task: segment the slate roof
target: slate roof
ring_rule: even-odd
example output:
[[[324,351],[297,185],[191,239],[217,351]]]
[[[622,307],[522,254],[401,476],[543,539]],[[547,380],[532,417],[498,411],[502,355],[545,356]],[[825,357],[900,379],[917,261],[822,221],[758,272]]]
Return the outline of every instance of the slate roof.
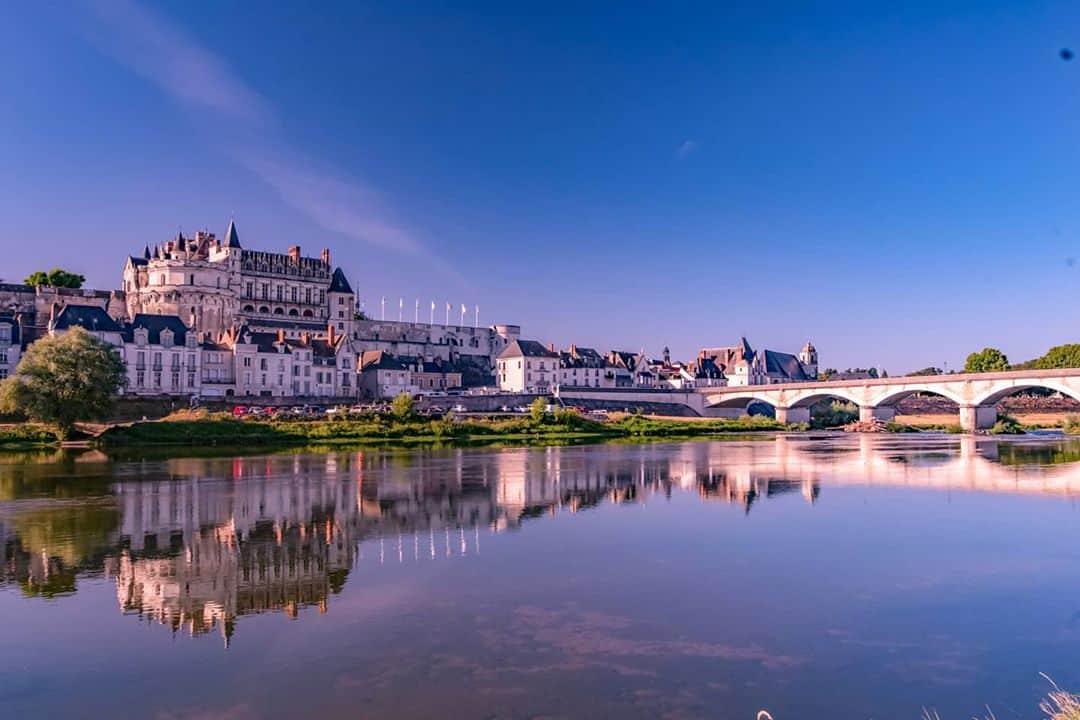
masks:
[[[7,313],[0,313],[0,324],[9,325],[11,326],[11,345],[17,345],[21,344],[20,331],[20,326],[13,314]]]
[[[569,351],[560,353],[561,360],[564,368],[602,368],[607,366],[607,361],[593,348],[576,347]]]
[[[120,332],[121,328],[101,307],[91,306],[68,304],[61,309],[51,326],[54,330],[65,330],[75,327],[80,327],[93,332]]]
[[[234,221],[230,220],[230,222],[226,234],[224,245],[226,247],[240,249],[241,247],[235,225]]]
[[[258,332],[252,332],[248,339],[249,343],[258,346],[259,352],[268,353],[278,353],[278,336],[276,333]],[[292,350],[286,343],[284,346],[284,352],[288,353]]]
[[[804,372],[802,364],[795,355],[765,349],[765,359],[766,371],[771,375],[780,375],[790,380],[797,381],[802,381],[810,379]]]
[[[429,361],[416,356],[399,356],[400,360],[409,367],[414,367],[419,366],[421,372],[435,374],[461,373],[462,371],[456,364],[450,361],[437,358],[434,360]]]
[[[347,293],[352,294],[353,291],[342,269],[339,267],[334,270],[328,292]]]
[[[530,357],[558,358],[559,354],[549,350],[542,344],[536,341],[519,339],[513,342],[499,354],[499,358]]]
[[[694,376],[698,379],[720,379],[724,377],[723,371],[715,362],[712,358],[705,357],[698,360],[696,364]]]
[[[129,256],[130,263],[135,266],[145,266],[148,262],[148,258],[139,257],[133,256]]]
[[[340,340],[332,346],[326,338],[314,338],[310,342],[314,357],[335,358],[337,353]]]
[[[372,370],[408,370],[407,366],[401,360],[390,353],[376,350],[378,351],[365,351],[362,356],[361,365],[361,371]]]
[[[136,329],[146,329],[148,333],[148,343],[156,345],[161,343],[161,334],[165,329],[172,331],[174,345],[185,345],[189,330],[178,316],[168,315],[136,314],[132,321],[123,325],[122,336],[125,342],[129,343],[134,342],[134,334]]]

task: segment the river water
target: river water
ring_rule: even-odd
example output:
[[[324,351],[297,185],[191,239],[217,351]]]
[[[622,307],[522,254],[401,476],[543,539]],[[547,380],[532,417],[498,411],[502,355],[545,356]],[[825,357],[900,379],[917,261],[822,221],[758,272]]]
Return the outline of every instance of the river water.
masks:
[[[1064,687],[1080,688],[1080,444],[1053,437],[1010,439],[844,436],[653,444],[287,453],[220,457],[107,457],[101,453],[0,455],[0,717],[224,718],[316,717],[323,718],[752,718],[763,708],[777,718],[920,718],[927,707],[946,720],[993,712],[999,720],[1036,717],[1048,674]]]

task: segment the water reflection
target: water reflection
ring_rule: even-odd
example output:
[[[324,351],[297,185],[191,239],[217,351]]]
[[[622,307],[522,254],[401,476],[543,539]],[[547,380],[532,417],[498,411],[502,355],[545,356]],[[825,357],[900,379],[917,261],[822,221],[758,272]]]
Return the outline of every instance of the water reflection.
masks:
[[[799,494],[811,507],[830,486],[858,484],[1070,496],[1080,490],[1079,446],[1057,440],[1000,443],[993,439],[943,438],[927,441],[864,436],[812,440],[780,437],[768,441],[647,445],[273,455],[255,457],[112,461],[100,453],[0,456],[0,541],[4,547],[0,585],[17,585],[26,596],[48,598],[76,592],[80,578],[102,574],[114,582],[121,611],[195,635],[217,632],[228,645],[239,616],[278,610],[295,619],[304,606],[324,612],[358,566],[368,563],[435,562],[481,553],[486,534],[513,531],[542,516],[582,511],[603,503],[641,503],[682,490],[697,493],[703,501],[739,504],[746,512],[775,496]]]

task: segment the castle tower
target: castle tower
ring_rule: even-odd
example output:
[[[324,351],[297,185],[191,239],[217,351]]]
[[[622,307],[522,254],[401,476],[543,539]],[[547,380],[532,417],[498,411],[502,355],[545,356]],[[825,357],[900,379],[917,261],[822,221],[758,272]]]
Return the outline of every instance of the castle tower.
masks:
[[[342,270],[339,266],[334,271],[327,291],[328,323],[334,327],[338,333],[350,338],[354,336],[355,322],[355,294]]]

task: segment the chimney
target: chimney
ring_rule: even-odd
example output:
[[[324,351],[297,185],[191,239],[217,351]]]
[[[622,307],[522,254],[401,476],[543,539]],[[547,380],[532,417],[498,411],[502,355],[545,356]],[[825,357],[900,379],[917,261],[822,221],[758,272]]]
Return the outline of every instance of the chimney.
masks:
[[[554,351],[554,343],[549,342],[547,346],[547,351],[553,353]]]
[[[332,323],[328,325],[328,342],[332,347],[335,343],[335,329]],[[328,252],[327,250],[323,252]]]
[[[306,346],[310,344],[310,334],[306,332],[301,333],[301,340],[302,344]]]
[[[577,351],[576,344],[571,344],[569,347],[569,353],[572,357],[576,357],[577,355]]]
[[[330,251],[328,248],[322,250],[321,255],[321,259],[324,264],[329,265],[330,263]]]
[[[285,330],[283,329],[279,329],[278,334],[278,343],[284,343],[285,341]]]
[[[293,245],[288,250],[288,254],[290,258],[294,263],[298,263],[300,258],[301,249],[299,245]]]

